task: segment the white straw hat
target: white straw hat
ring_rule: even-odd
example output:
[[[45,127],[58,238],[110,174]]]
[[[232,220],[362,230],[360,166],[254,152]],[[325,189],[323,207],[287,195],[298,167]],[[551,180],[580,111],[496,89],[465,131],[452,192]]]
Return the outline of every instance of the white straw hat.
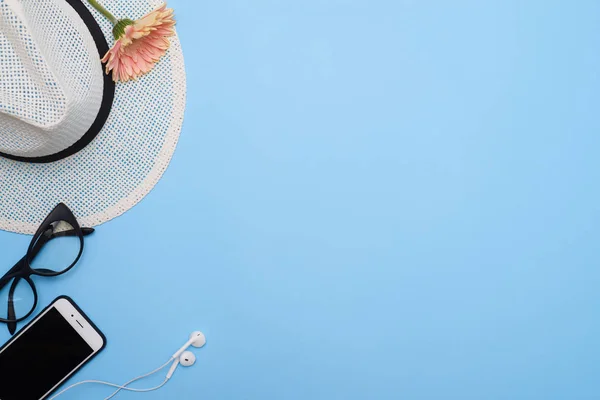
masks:
[[[82,226],[95,226],[122,214],[142,199],[156,184],[167,167],[175,149],[183,121],[186,91],[183,56],[177,36],[170,37],[171,48],[151,72],[135,81],[114,84],[110,76],[105,75],[101,59],[113,43],[112,24],[84,0],[0,0],[0,230],[32,234],[57,203],[63,202],[69,206]],[[116,17],[138,19],[162,4],[161,0],[103,0],[102,4]]]

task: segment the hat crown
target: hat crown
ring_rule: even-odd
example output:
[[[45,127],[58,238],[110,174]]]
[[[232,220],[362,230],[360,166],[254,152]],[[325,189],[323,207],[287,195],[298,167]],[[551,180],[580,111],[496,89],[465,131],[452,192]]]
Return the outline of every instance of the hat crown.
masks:
[[[40,126],[47,126],[57,122],[62,118],[66,109],[66,96],[59,83],[46,62],[39,46],[31,35],[28,29],[24,29],[24,22],[20,16],[20,7],[16,8],[5,2],[0,2],[0,52],[1,56],[0,83],[0,112]]]
[[[0,153],[23,157],[42,157],[62,151],[77,142],[87,131],[94,121],[102,101],[103,81],[101,64],[95,43],[88,29],[75,10],[65,0],[0,0]]]

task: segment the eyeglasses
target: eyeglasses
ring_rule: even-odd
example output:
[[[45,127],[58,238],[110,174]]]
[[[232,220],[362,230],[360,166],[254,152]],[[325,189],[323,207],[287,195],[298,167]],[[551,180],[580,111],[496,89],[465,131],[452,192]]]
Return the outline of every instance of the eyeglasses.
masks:
[[[54,277],[64,274],[73,268],[82,256],[84,245],[84,237],[94,232],[93,228],[81,228],[71,210],[65,204],[59,203],[46,218],[35,233],[25,256],[0,279],[0,322],[7,323],[9,332],[14,335],[18,323],[26,319],[35,311],[38,301],[38,294],[31,276]]]

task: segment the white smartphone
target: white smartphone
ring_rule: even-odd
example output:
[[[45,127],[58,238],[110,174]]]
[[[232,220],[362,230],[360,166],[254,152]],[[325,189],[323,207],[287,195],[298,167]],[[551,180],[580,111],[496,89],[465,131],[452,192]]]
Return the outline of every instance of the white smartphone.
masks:
[[[106,338],[70,298],[63,296],[58,298],[0,349],[0,400],[41,400],[46,398],[106,346]]]

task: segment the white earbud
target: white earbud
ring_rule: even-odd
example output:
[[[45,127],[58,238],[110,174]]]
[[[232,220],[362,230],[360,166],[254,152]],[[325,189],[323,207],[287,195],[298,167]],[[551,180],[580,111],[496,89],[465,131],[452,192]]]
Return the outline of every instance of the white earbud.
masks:
[[[182,366],[187,367],[194,365],[196,361],[196,357],[193,353],[189,351],[185,351],[180,357],[179,362]]]
[[[195,355],[187,350],[188,346],[193,346],[197,348],[203,347],[206,343],[206,339],[203,333],[199,331],[191,333],[189,340],[171,357],[174,361],[166,376],[167,380],[171,378],[178,366],[180,364],[187,367],[191,366],[195,363],[196,359]]]
[[[190,335],[190,339],[175,353],[173,354],[172,359],[174,360],[180,357],[181,354],[185,351],[191,346],[198,348],[203,347],[206,343],[206,339],[203,333],[199,331],[195,331]]]
[[[188,367],[194,365],[196,358],[192,352],[188,351],[184,351],[177,360],[174,361],[166,376],[167,380],[171,378],[178,366],[179,365],[183,365],[181,366]]]

